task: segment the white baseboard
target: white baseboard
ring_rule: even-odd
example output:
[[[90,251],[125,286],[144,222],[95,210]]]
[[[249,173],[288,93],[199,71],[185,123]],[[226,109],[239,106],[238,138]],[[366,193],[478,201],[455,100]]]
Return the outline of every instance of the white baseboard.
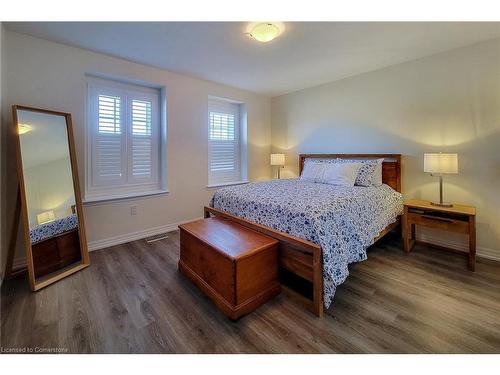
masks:
[[[12,267],[14,270],[17,269],[21,268],[26,267],[26,258],[24,257],[22,258],[16,258],[13,260],[13,264]]]
[[[451,239],[447,239],[435,234],[431,233],[417,233],[417,240],[440,246],[446,247],[464,252],[468,252],[468,243],[455,241]],[[500,262],[500,251],[483,247],[478,246],[476,249],[476,253],[478,257],[492,260]]]
[[[93,241],[88,242],[88,247],[89,251],[93,251],[117,245],[141,239],[162,233],[171,232],[177,230],[179,225],[195,220],[202,218],[200,217],[175,223],[156,227],[134,232],[116,236],[111,237],[104,239]]]
[[[21,257],[23,258],[15,258],[13,259],[12,270],[16,270],[23,269],[27,268],[27,262],[26,257]]]

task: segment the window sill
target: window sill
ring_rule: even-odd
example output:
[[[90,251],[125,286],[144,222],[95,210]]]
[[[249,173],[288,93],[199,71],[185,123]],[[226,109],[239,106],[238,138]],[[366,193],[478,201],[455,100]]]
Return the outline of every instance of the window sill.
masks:
[[[207,188],[210,189],[222,187],[229,186],[246,184],[250,182],[247,180],[243,180],[245,181],[230,182],[226,183],[214,184],[207,185]]]
[[[170,192],[167,190],[153,190],[155,191],[140,192],[121,194],[117,195],[103,196],[90,197],[86,198],[83,202],[84,205],[89,206],[109,203],[114,201],[118,201],[132,199],[142,198],[154,196],[159,195],[167,194]]]

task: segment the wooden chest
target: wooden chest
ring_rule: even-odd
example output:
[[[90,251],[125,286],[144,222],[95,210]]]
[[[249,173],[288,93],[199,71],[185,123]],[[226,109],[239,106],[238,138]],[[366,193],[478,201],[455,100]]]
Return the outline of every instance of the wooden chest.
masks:
[[[221,311],[234,320],[252,311],[279,293],[280,287],[278,276],[278,241],[240,225],[220,218],[212,217],[180,225],[180,252],[179,269],[203,291],[216,305]]]
[[[81,256],[78,229],[74,229],[44,240],[31,246],[32,250],[35,277],[41,277],[53,272],[60,270],[68,266],[81,260]]]

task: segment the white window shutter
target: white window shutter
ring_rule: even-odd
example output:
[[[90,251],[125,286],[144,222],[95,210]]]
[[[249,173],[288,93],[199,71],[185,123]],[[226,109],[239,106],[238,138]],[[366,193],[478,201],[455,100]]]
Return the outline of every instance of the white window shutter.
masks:
[[[239,108],[238,104],[214,101],[210,101],[209,108],[209,185],[214,185],[241,181],[240,152],[240,129]]]
[[[211,155],[210,162],[210,170],[213,172],[223,172],[234,171],[237,167],[237,140],[235,137],[235,114],[214,112],[210,112],[210,151]]]
[[[151,193],[160,191],[164,188],[159,154],[166,146],[165,139],[160,128],[160,91],[156,89],[96,79],[92,79],[88,87],[88,145],[86,192],[86,199],[102,199]]]
[[[151,179],[153,176],[153,168],[156,164],[154,160],[152,119],[152,101],[133,99],[131,102],[131,126],[132,134],[131,139],[132,143],[131,162],[131,173],[134,179]]]
[[[120,95],[104,94],[96,94],[95,99],[97,108],[93,136],[93,171],[92,175],[94,185],[106,185],[120,183],[123,179],[124,175],[123,154],[123,143],[124,138],[122,130],[123,112],[122,98]]]

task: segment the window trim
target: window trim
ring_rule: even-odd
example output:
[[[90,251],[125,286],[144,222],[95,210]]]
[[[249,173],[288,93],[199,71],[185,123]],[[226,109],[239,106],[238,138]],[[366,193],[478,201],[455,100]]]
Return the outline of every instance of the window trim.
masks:
[[[166,88],[163,86],[132,80],[109,78],[105,76],[86,74],[85,86],[86,92],[84,119],[85,126],[84,173],[85,178],[84,185],[84,196],[83,203],[88,204],[96,203],[97,204],[109,201],[138,198],[170,193],[167,186],[167,101]],[[143,93],[146,95],[158,95],[158,101],[157,106],[158,126],[157,135],[158,139],[157,154],[157,167],[153,172],[157,177],[157,181],[153,183],[127,183],[127,186],[120,185],[114,186],[109,186],[97,189],[90,187],[93,170],[92,165],[92,149],[94,145],[93,138],[92,127],[90,123],[90,119],[92,108],[92,87],[104,88],[106,90],[114,90],[133,91],[137,93]],[[119,187],[119,193],[113,193],[118,187]],[[129,108],[125,108],[128,117]],[[133,86],[133,90],[130,90],[130,86]],[[127,159],[131,156],[127,154]]]
[[[251,181],[248,180],[241,180],[243,181],[239,181],[226,183],[210,184],[206,186],[208,189],[212,189],[227,186],[240,185],[247,184]]]
[[[102,196],[90,199],[85,199],[82,203],[87,206],[91,206],[95,205],[104,204],[107,202],[118,201],[130,200],[140,198],[145,198],[157,196],[162,195],[166,195],[170,193],[170,191],[166,189],[165,190],[161,189],[162,190],[154,190],[146,192],[138,193],[132,193],[119,195],[107,196]]]

